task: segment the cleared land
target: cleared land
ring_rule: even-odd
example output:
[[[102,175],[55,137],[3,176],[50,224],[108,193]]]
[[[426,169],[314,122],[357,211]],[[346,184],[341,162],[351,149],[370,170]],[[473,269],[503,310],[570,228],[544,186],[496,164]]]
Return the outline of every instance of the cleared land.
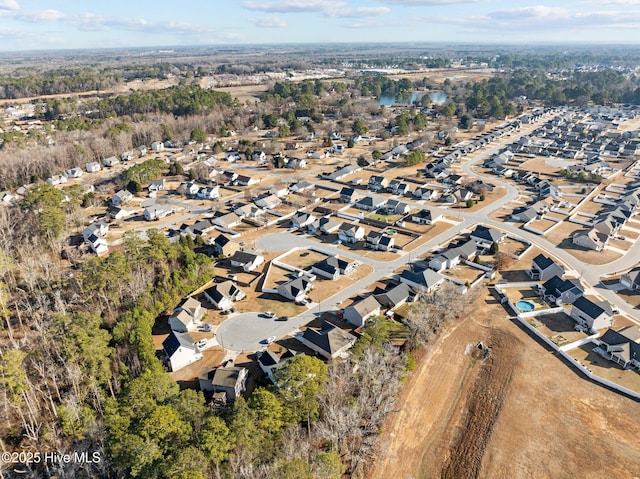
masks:
[[[415,477],[422,479],[438,477],[527,479],[533,477],[571,477],[598,478],[602,476],[602,465],[606,464],[609,477],[631,477],[640,474],[640,451],[637,447],[637,438],[640,433],[640,404],[583,379],[519,327],[506,319],[506,311],[490,296],[485,296],[472,308],[473,314],[462,320],[429,349],[424,360],[410,378],[397,403],[397,414],[393,414],[385,426],[379,460],[367,478],[378,479]],[[466,347],[480,340],[493,347],[488,360],[478,361],[465,354]]]

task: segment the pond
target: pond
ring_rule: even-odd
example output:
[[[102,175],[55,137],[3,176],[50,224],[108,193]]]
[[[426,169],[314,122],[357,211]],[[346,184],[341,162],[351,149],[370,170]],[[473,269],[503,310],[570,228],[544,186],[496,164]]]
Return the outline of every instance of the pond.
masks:
[[[438,105],[444,104],[447,99],[447,94],[442,91],[432,91],[427,93],[429,96],[433,104]],[[381,95],[378,101],[379,106],[393,106],[396,102],[396,97],[389,95]],[[410,102],[412,103],[422,98],[426,94],[422,92],[414,92],[411,94],[411,98]]]

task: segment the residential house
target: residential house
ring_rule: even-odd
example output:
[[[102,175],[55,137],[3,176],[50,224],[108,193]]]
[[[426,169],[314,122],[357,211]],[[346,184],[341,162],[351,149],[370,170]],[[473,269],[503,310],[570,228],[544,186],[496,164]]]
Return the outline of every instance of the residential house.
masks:
[[[300,229],[306,227],[316,221],[316,217],[312,214],[308,212],[298,211],[292,216],[291,221],[291,226],[296,229]]]
[[[343,223],[338,227],[338,236],[339,240],[345,243],[355,244],[363,239],[365,231],[363,227],[357,224]]]
[[[346,165],[338,169],[331,173],[323,173],[322,176],[326,179],[334,181],[337,181],[349,175],[357,172],[363,169],[359,165],[355,164],[349,164],[351,165]]]
[[[161,191],[165,190],[165,179],[159,179],[157,180],[153,180],[149,182],[148,188],[149,192],[154,192]]]
[[[380,196],[374,195],[368,195],[364,197],[356,201],[357,202],[353,205],[357,208],[368,211],[373,211],[378,209],[384,206],[386,202],[386,198]]]
[[[252,160],[257,162],[260,164],[262,164],[266,162],[266,154],[262,151],[255,151],[253,152],[252,153]]]
[[[255,205],[265,209],[270,210],[274,209],[283,203],[276,195],[271,194],[254,200]]]
[[[168,319],[168,324],[173,331],[181,332],[185,332],[193,330],[200,324],[205,313],[200,301],[192,297],[187,297],[181,302]]]
[[[417,188],[413,192],[413,196],[422,200],[435,200],[438,196],[437,191],[432,188],[427,187],[429,186],[422,186]]]
[[[103,166],[110,168],[119,164],[120,160],[116,157],[114,156],[110,156],[112,157],[105,158],[102,162]]]
[[[113,206],[108,206],[107,211],[108,216],[112,219],[117,220],[125,218],[134,214],[136,212],[133,210],[128,210],[124,208]]]
[[[364,326],[365,322],[372,317],[379,316],[381,306],[376,299],[374,295],[371,295],[366,298],[344,309],[343,316],[344,320],[358,327]]]
[[[240,248],[239,243],[229,238],[223,234],[219,234],[213,241],[212,244],[214,251],[217,256],[229,257],[234,255]]]
[[[445,280],[444,276],[431,269],[422,269],[417,271],[403,270],[400,276],[400,281],[408,285],[416,291],[423,291],[430,292],[440,287],[440,286]]]
[[[389,235],[380,232],[376,232],[372,231],[367,235],[366,240],[365,247],[370,248],[376,250],[385,251],[389,251],[394,248],[395,241],[393,237]]]
[[[399,179],[392,179],[387,187],[387,191],[392,194],[399,195],[404,195],[409,193],[410,187],[408,183],[403,182]]]
[[[165,146],[163,142],[158,141],[151,143],[151,150],[154,152],[159,152],[164,150]]]
[[[318,219],[308,226],[307,230],[309,234],[314,234],[318,233],[327,235],[336,232],[339,228],[342,223],[339,219],[326,216]]]
[[[564,273],[564,269],[553,260],[541,253],[532,260],[531,268],[527,271],[532,280],[537,280],[546,281],[554,276],[558,276],[562,277]]]
[[[488,227],[482,225],[478,225],[470,234],[470,238],[476,242],[480,248],[489,248],[494,243],[501,243],[504,239],[506,237],[506,233],[503,233],[494,228]]]
[[[391,199],[386,202],[385,208],[385,212],[389,215],[399,214],[402,215],[408,214],[410,210],[410,206],[406,203],[395,199]]]
[[[601,251],[605,246],[609,239],[607,234],[599,232],[594,228],[578,232],[573,236],[572,241],[573,244],[590,250]]]
[[[307,167],[307,164],[305,159],[297,158],[289,158],[289,159],[286,163],[286,168],[295,169],[293,170],[303,169]]]
[[[149,206],[144,209],[144,218],[148,221],[150,221],[162,219],[169,215],[174,213],[175,209],[168,205],[164,204],[154,204],[156,205]]]
[[[212,223],[223,228],[228,229],[232,228],[236,226],[242,221],[241,217],[232,212],[233,213],[221,214],[213,218]]]
[[[337,280],[341,274],[344,275],[351,273],[355,268],[354,263],[341,259],[337,256],[331,256],[312,265],[311,268],[311,272],[316,275],[328,279]]]
[[[267,376],[271,382],[275,384],[275,380],[274,375],[275,371],[286,364],[298,354],[295,350],[286,349],[282,354],[278,355],[277,353],[267,350],[259,351],[256,355],[258,364],[260,368]]]
[[[78,167],[75,167],[65,172],[65,176],[69,178],[78,178],[82,177],[84,173],[82,169]]]
[[[60,174],[62,175],[54,175],[48,178],[47,177],[46,183],[52,186],[54,186],[62,184],[67,183],[68,179],[67,176]]]
[[[82,233],[84,242],[87,242],[89,237],[95,234],[96,236],[103,237],[108,233],[109,229],[109,224],[102,222],[96,222],[91,224],[84,229]]]
[[[245,293],[240,289],[231,281],[224,281],[224,282],[217,284],[206,289],[204,293],[205,298],[216,308],[220,310],[226,310],[233,307],[234,302],[242,300],[246,297]]]
[[[252,176],[242,175],[238,175],[238,176],[235,181],[235,184],[239,186],[251,186],[260,182],[259,178],[256,178]]]
[[[473,239],[456,246],[448,249],[432,258],[429,263],[429,267],[435,271],[439,272],[445,269],[449,269],[459,264],[465,260],[469,260],[478,253],[477,245]]]
[[[359,199],[359,195],[357,191],[355,189],[347,187],[343,187],[341,191],[340,192],[340,201],[346,203],[352,203],[358,200]]]
[[[88,162],[90,163],[86,163],[85,168],[88,173],[92,173],[97,172],[101,170],[101,165],[97,162]]]
[[[578,324],[591,330],[598,330],[611,327],[613,323],[613,319],[607,302],[595,303],[583,296],[581,296],[573,302],[570,315]]]
[[[201,359],[203,356],[199,349],[195,344],[193,339],[189,333],[180,333],[172,330],[162,344],[164,353],[168,363],[169,369],[174,372],[179,370]]]
[[[212,391],[215,393],[224,393],[226,402],[234,401],[238,397],[246,390],[246,386],[249,374],[249,369],[242,367],[228,366],[218,367],[208,369],[204,368],[198,378],[201,391]]]
[[[423,209],[418,212],[411,215],[411,221],[423,225],[430,225],[442,220],[443,216],[441,213],[431,210],[427,209]]]
[[[528,207],[530,208],[521,207],[520,209],[516,209],[510,216],[513,221],[517,221],[527,223],[538,218],[538,212],[534,208]]]
[[[286,299],[299,303],[305,300],[307,294],[313,287],[313,282],[312,278],[305,276],[301,276],[296,278],[278,286],[277,291],[278,294]]]
[[[91,234],[86,240],[86,242],[91,250],[98,255],[101,255],[108,252],[108,244],[105,238],[101,236],[95,234]]]
[[[382,293],[374,295],[379,304],[389,309],[393,309],[401,306],[406,303],[411,295],[410,287],[408,283],[402,282],[400,284],[390,287]]]
[[[368,185],[368,189],[374,192],[378,192],[383,190],[387,188],[388,184],[388,180],[382,176],[374,175],[369,178]]]
[[[246,205],[241,205],[235,208],[233,212],[237,215],[242,218],[257,218],[262,216],[266,213],[263,209],[253,204],[244,204]]]
[[[188,183],[182,185],[184,185],[184,192],[187,197],[192,197],[197,196],[197,195],[201,188],[199,185],[193,182],[186,182]]]
[[[229,162],[233,162],[241,160],[240,159],[240,154],[238,151],[232,150],[233,151],[229,151],[225,152],[225,160]]]
[[[558,306],[562,304],[572,304],[585,293],[579,279],[575,278],[563,279],[561,276],[557,275],[550,278],[541,285],[539,287],[539,293],[542,298],[550,304]]]
[[[199,188],[199,189],[196,195],[197,199],[210,200],[214,200],[219,198],[219,186],[208,186]]]
[[[133,150],[129,150],[122,153],[121,153],[120,157],[122,161],[128,161],[134,159],[135,157]]]
[[[289,189],[287,185],[285,184],[278,184],[270,187],[267,190],[270,195],[274,195],[279,198],[283,198],[287,197],[289,193]]]
[[[631,290],[640,290],[640,267],[636,267],[621,276],[620,280],[620,284],[625,288]]]
[[[319,329],[309,327],[304,332],[301,338],[302,343],[322,356],[327,359],[332,359],[337,357],[346,355],[347,351],[352,347],[356,340],[356,337],[329,322],[325,321]]]
[[[127,190],[120,190],[111,197],[111,205],[116,206],[120,206],[125,204],[133,199],[133,194]]]
[[[640,329],[637,325],[632,325],[617,331],[609,329],[599,338],[600,348],[605,350],[610,356],[610,359],[626,369],[633,368],[640,369]]]
[[[290,192],[295,193],[301,193],[305,191],[311,190],[315,188],[315,185],[307,180],[303,180],[289,186],[289,188]]]
[[[264,263],[264,258],[261,254],[242,251],[236,251],[230,258],[230,263],[232,267],[241,268],[246,272],[254,271],[257,267]]]

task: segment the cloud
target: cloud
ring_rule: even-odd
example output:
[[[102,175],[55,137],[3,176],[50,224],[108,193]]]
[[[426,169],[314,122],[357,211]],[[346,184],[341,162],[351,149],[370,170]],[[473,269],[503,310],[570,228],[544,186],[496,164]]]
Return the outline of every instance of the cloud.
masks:
[[[306,0],[282,0],[284,1],[270,2],[245,1],[241,3],[246,9],[250,10],[270,12],[281,13],[293,13],[316,12],[326,12],[336,8],[342,7],[346,4],[342,1]]]
[[[477,3],[489,0],[379,0],[380,2],[393,5],[416,6],[437,6],[458,4],[473,3]]]
[[[256,26],[260,28],[283,28],[287,26],[286,22],[278,17],[262,17],[260,18],[249,18],[248,21]]]
[[[46,10],[26,12],[17,12],[11,16],[14,18],[21,21],[33,23],[48,22],[53,22],[65,19],[68,16],[62,12],[51,9]]]
[[[19,6],[16,0],[4,0],[0,1],[0,10],[7,10],[12,11],[19,10]]]
[[[270,1],[258,1],[248,0],[241,3],[247,10],[277,13],[320,13],[326,17],[337,18],[352,18],[371,17],[383,15],[390,12],[389,7],[348,7],[346,1],[326,0],[283,0],[274,2]]]

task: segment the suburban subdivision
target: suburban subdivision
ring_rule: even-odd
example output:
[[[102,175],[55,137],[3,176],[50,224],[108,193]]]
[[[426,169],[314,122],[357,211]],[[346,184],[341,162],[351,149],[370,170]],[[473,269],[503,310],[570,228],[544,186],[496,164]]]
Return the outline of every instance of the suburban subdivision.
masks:
[[[446,60],[446,67],[370,68],[358,52],[345,49],[339,66],[321,53],[316,65],[253,76],[227,72],[220,64],[206,75],[178,62],[162,86],[49,98],[11,98],[2,105],[0,163],[5,161],[0,186],[0,310],[2,321],[3,450],[29,452],[31,459],[50,449],[99,451],[105,460],[99,464],[50,465],[49,477],[355,477],[594,477],[606,460],[613,478],[640,475],[637,444],[640,411],[640,101],[530,96],[516,89],[521,72],[494,61]],[[45,474],[37,461],[22,460],[19,465],[3,461],[1,473]],[[568,72],[547,68],[548,89],[559,88]],[[576,83],[588,74],[576,67]]]

